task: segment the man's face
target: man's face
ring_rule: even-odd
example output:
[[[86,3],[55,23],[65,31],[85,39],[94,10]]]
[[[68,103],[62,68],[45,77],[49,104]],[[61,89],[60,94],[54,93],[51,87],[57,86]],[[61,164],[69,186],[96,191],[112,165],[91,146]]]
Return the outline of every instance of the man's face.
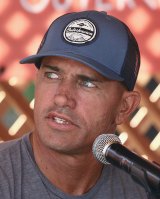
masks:
[[[57,57],[46,57],[43,61],[41,67],[37,73],[35,91],[35,107],[34,111],[35,121],[35,130],[34,135],[40,142],[44,146],[62,153],[76,154],[81,153],[86,153],[91,151],[91,147],[95,138],[100,134],[114,132],[116,125],[115,119],[120,106],[123,90],[121,84],[115,81],[108,80],[94,70],[79,62],[69,59]]]

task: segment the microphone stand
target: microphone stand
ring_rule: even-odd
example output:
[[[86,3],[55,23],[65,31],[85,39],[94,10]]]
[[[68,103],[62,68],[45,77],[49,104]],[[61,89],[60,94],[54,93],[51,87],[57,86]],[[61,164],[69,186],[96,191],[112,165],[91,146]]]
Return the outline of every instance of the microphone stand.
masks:
[[[160,196],[156,196],[148,192],[147,193],[148,199],[159,199],[160,197]]]
[[[145,189],[147,193],[148,199],[159,199],[160,197],[160,189],[159,192],[154,192],[156,191],[152,190],[148,184],[147,175],[146,171],[144,171],[144,173],[145,181],[143,182],[144,186]]]
[[[143,186],[147,193],[147,198],[150,199],[160,199],[160,190],[158,191],[152,189],[149,185],[149,184],[146,171],[144,170],[143,169],[143,174],[144,174],[142,178],[142,173],[141,174],[138,179],[137,175],[136,177],[133,175],[131,175],[131,176],[135,182],[141,185],[142,186]],[[142,170],[140,171],[142,172]]]
[[[139,184],[144,187],[145,191],[146,189],[148,199],[160,199],[160,189],[158,190],[159,189],[154,190],[154,188],[150,186],[151,183],[148,178],[148,174],[147,174],[146,170],[138,168],[133,165],[130,168],[131,174],[132,172],[131,176],[135,182]],[[134,173],[139,173],[139,175],[136,175],[135,177]],[[157,167],[160,165],[156,164]]]

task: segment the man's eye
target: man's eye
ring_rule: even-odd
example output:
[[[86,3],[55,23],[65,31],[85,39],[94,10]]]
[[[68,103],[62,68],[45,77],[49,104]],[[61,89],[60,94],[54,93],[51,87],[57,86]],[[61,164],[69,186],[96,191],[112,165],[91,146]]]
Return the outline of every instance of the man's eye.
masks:
[[[45,76],[50,79],[58,79],[59,78],[57,74],[53,72],[45,72]]]
[[[90,81],[83,81],[81,84],[85,87],[89,88],[93,88],[97,86],[92,82]]]

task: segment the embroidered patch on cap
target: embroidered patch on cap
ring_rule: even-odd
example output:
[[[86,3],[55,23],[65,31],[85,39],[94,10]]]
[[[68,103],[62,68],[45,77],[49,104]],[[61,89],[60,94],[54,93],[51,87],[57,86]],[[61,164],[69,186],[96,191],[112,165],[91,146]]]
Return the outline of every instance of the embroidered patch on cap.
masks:
[[[79,20],[75,20],[69,23],[64,30],[63,35],[65,39],[66,40],[71,43],[82,44],[86,43],[93,40],[95,38],[96,34],[96,28],[94,24],[90,21],[86,19],[77,19]]]

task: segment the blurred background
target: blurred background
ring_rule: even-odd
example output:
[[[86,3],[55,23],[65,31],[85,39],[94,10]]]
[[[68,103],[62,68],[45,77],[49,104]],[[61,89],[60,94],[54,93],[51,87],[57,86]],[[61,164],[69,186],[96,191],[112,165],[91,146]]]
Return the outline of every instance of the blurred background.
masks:
[[[160,80],[160,5],[160,0],[72,0],[0,0],[0,142],[17,138],[28,132],[33,130],[34,126],[33,118],[34,96],[34,77],[36,70],[33,65],[20,65],[19,60],[31,54],[35,54],[45,31],[53,20],[62,14],[73,11],[94,10],[105,11],[117,17],[128,24],[138,41],[141,53],[141,66],[140,73],[138,77],[138,81],[135,89],[141,92],[142,98],[141,103],[137,110],[132,115],[124,125],[118,126],[117,133],[122,141],[127,147],[148,159],[160,163]]]

